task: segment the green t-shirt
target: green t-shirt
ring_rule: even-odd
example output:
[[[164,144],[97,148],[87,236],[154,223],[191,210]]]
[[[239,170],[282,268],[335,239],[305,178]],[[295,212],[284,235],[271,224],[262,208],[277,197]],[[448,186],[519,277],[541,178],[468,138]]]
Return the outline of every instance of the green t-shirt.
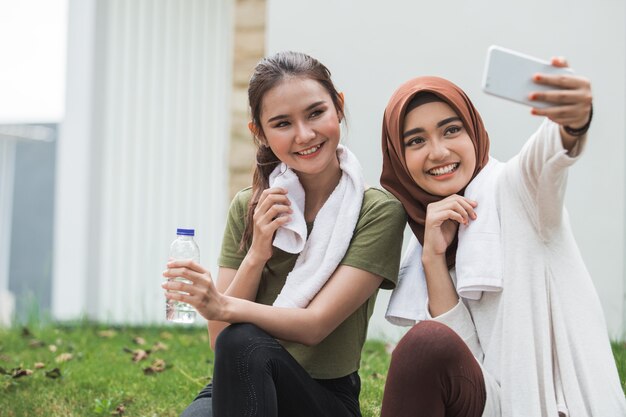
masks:
[[[383,278],[381,288],[390,289],[396,287],[406,215],[400,202],[388,192],[375,188],[370,188],[365,191],[359,218],[349,247],[340,264],[347,265],[373,273]],[[322,379],[338,378],[349,374],[359,369],[361,351],[366,337],[369,320],[373,312],[377,291],[370,298],[321,342],[315,346],[305,346],[301,344],[287,341],[280,341],[284,346],[313,378]],[[248,204],[252,194],[251,188],[246,188],[237,194],[231,204],[219,259],[219,266],[229,268],[238,269],[245,256],[245,251],[239,252],[240,241],[243,234]],[[274,247],[272,258],[265,264],[255,302],[272,305],[281,290],[288,274],[294,267],[298,254],[291,254]]]

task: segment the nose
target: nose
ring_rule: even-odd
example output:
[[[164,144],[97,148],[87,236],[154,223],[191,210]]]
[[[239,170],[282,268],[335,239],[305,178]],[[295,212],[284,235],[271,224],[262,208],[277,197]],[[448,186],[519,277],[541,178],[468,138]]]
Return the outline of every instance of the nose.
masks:
[[[435,140],[431,141],[431,149],[429,155],[430,159],[435,160],[443,160],[447,158],[450,154],[450,152],[446,145],[445,141],[440,139]]]
[[[295,139],[296,144],[305,144],[307,143],[316,137],[315,131],[305,122],[301,122],[296,124]]]

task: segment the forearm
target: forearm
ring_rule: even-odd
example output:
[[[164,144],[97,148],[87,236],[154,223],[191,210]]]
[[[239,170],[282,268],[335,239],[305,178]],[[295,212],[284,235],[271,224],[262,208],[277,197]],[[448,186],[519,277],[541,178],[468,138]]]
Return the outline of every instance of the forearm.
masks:
[[[426,279],[428,295],[429,299],[428,306],[431,316],[436,317],[447,312],[457,305],[459,298],[451,278],[444,255],[435,256],[423,255],[422,260]]]
[[[563,148],[567,151],[569,155],[574,157],[580,155],[580,147],[577,147],[579,144],[582,136],[574,136],[568,133],[561,124],[559,128]]]
[[[247,300],[254,301],[257,295],[263,269],[265,265],[265,261],[256,257],[251,253],[249,252],[244,259],[238,269],[234,277],[228,286],[222,293],[226,295]]]
[[[307,345],[315,345],[328,335],[323,331],[327,327],[313,309],[283,308],[270,306],[232,297],[226,297],[224,307],[224,321],[230,323],[239,323],[243,322],[255,324],[277,339],[286,340]]]

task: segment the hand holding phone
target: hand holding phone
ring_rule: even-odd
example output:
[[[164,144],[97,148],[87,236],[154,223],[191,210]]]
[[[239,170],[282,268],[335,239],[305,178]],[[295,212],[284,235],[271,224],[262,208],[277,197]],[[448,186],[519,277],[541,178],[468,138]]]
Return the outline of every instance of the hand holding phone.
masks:
[[[482,84],[483,92],[537,108],[550,107],[556,105],[551,103],[530,100],[529,95],[533,92],[555,90],[556,88],[552,86],[536,84],[533,80],[533,76],[538,73],[547,74],[575,74],[570,68],[556,67],[547,62],[521,53],[497,46],[492,45],[488,50]]]

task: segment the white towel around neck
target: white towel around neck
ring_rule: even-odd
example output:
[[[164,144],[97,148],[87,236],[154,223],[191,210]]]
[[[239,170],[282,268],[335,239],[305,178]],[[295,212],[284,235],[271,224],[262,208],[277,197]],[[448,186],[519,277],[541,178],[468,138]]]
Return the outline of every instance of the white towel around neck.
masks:
[[[463,298],[477,300],[481,298],[483,291],[502,291],[502,276],[500,236],[500,224],[496,201],[496,188],[497,180],[502,171],[504,165],[490,156],[488,163],[468,185],[464,195],[478,203],[476,210],[477,218],[466,225],[459,225],[458,236],[458,244],[455,263],[457,293]],[[426,313],[428,295],[424,271],[421,260],[422,246],[413,234],[401,261],[398,284],[392,293],[385,316],[388,321],[398,326],[410,326],[428,317]],[[488,263],[486,254],[490,254]]]
[[[294,268],[288,275],[281,291],[273,305],[280,307],[305,308],[320,290],[334,272],[347,251],[359,218],[365,186],[361,167],[355,155],[344,146],[338,145],[337,154],[342,172],[340,181],[316,216],[314,227],[307,239],[307,229],[304,217],[305,195],[297,175],[283,163],[276,167],[270,176],[270,186],[286,188],[292,205],[291,222],[278,229],[273,243],[276,247],[290,253],[299,253]]]

